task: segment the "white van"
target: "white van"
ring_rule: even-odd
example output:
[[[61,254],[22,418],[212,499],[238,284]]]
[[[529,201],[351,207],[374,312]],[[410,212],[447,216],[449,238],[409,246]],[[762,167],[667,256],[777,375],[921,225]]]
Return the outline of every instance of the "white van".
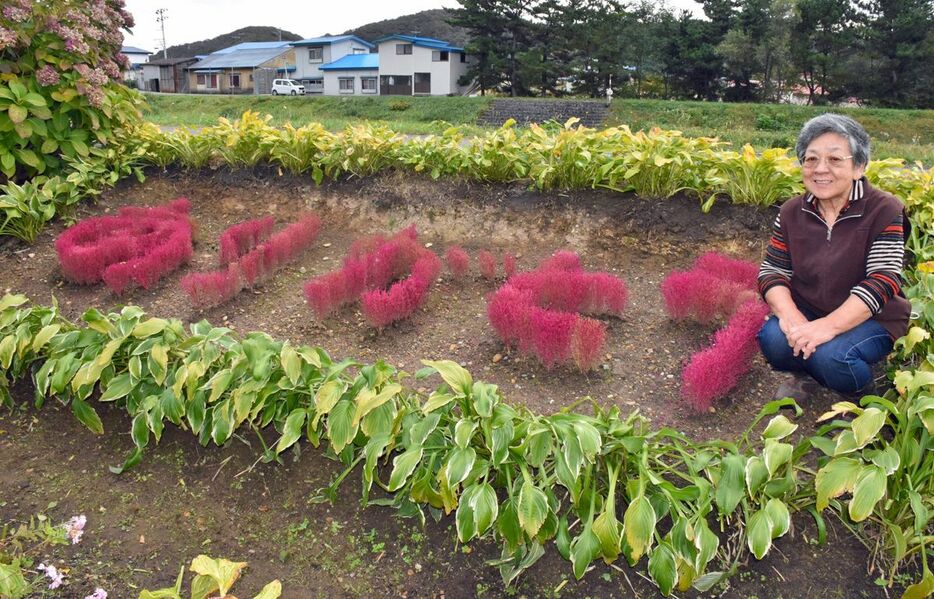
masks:
[[[275,79],[272,86],[272,95],[304,95],[306,89],[298,81],[290,79]]]

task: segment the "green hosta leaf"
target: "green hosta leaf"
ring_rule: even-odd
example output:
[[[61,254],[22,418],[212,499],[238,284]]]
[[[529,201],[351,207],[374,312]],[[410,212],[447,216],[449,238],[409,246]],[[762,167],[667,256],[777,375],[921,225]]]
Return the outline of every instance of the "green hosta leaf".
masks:
[[[31,346],[32,351],[37,352],[60,330],[61,326],[60,324],[49,324],[41,329],[34,337]]]
[[[858,447],[863,447],[880,431],[885,422],[885,413],[874,407],[869,407],[859,416],[853,420],[851,427]]]
[[[747,543],[750,550],[757,559],[762,559],[768,552],[771,546],[773,525],[766,510],[762,509],[754,513],[749,519],[746,524],[747,528]]]
[[[630,504],[625,512],[623,522],[625,538],[630,550],[629,558],[633,562],[638,561],[645,552],[650,548],[656,524],[656,514],[650,502],[643,494],[639,494]]]
[[[234,583],[237,581],[243,568],[247,566],[246,562],[234,562],[224,559],[213,559],[204,555],[200,555],[193,559],[190,568],[195,573],[212,578],[218,586],[219,596],[225,596]]]
[[[622,535],[620,528],[620,524],[615,514],[607,510],[607,504],[605,504],[603,510],[597,518],[593,521],[592,530],[599,540],[601,553],[606,563],[609,564],[616,560],[620,553],[621,548]]]
[[[449,484],[452,488],[459,484],[466,478],[474,464],[476,457],[476,450],[472,447],[465,448],[457,447],[451,451],[447,464],[447,475]]]
[[[570,556],[575,576],[579,581],[583,576],[589,564],[600,555],[601,548],[600,541],[589,525],[585,525],[580,535],[575,538],[571,543],[570,548]]]
[[[599,452],[601,448],[601,437],[596,428],[587,422],[578,421],[573,423],[573,429],[580,444],[581,449],[586,459],[592,463]]]
[[[305,422],[307,415],[307,410],[303,408],[296,408],[291,412],[287,418],[283,428],[283,433],[276,447],[276,453],[281,453],[296,442],[300,438]]]
[[[770,476],[774,476],[779,467],[788,462],[792,456],[793,446],[790,444],[779,442],[772,439],[767,439],[764,444],[763,451],[763,459]]]
[[[282,593],[282,586],[280,580],[273,580],[265,586],[263,588],[259,594],[254,597],[254,599],[278,599]]]
[[[924,503],[920,494],[916,491],[908,491],[910,505],[914,514],[914,531],[916,535],[921,535],[927,525],[929,518],[929,513]]]
[[[13,335],[9,335],[0,340],[0,366],[4,369],[8,369],[10,368],[15,351],[15,338]]]
[[[346,446],[352,442],[357,432],[357,426],[353,424],[353,416],[355,408],[354,404],[348,400],[341,400],[334,407],[329,414],[327,424],[327,428],[332,447],[335,453],[339,454]]]
[[[328,414],[338,402],[346,389],[346,385],[343,381],[337,380],[332,380],[326,382],[320,386],[315,396],[315,414],[312,424],[315,429],[320,418]]]
[[[165,379],[168,359],[167,347],[161,344],[157,344],[152,347],[149,360],[151,372],[156,383],[161,385]],[[158,368],[153,368],[154,364]]]
[[[755,495],[764,483],[768,481],[770,474],[763,459],[758,456],[751,456],[746,463],[745,473],[746,485],[750,496]]]
[[[764,509],[768,515],[772,525],[771,531],[771,535],[773,539],[783,536],[790,528],[790,524],[791,520],[789,510],[785,503],[774,498],[769,500]]]
[[[693,588],[698,591],[703,593],[708,591],[716,585],[724,576],[724,572],[720,571],[710,572],[699,577],[693,582]]]
[[[555,543],[560,555],[566,560],[570,560],[570,545],[571,541],[567,516],[562,516],[559,521],[559,524],[555,540]]]
[[[816,493],[816,508],[820,511],[826,508],[830,500],[846,492],[852,492],[863,467],[861,462],[855,459],[843,457],[835,457],[817,472],[815,481]]]
[[[694,565],[695,571],[701,572],[705,569],[707,564],[716,556],[719,545],[719,539],[708,526],[706,519],[700,518],[695,525],[694,545],[697,550],[697,558]]]
[[[799,426],[791,422],[788,418],[783,415],[779,415],[772,418],[762,433],[763,439],[781,439],[793,433]]]
[[[733,512],[746,493],[745,482],[745,475],[746,457],[738,454],[727,454],[721,461],[721,470],[716,492],[715,500],[721,514],[727,515]]]
[[[549,511],[547,497],[544,492],[533,484],[530,480],[526,480],[520,490],[517,507],[518,518],[520,525],[529,537],[534,537],[544,523]]]
[[[440,420],[440,415],[436,413],[427,415],[411,427],[409,435],[412,446],[421,446],[432,432],[436,429]]]
[[[529,464],[534,467],[541,467],[552,453],[553,445],[553,436],[549,429],[542,427],[529,432],[527,439],[527,443],[526,458]]]
[[[667,543],[661,543],[657,548],[653,550],[649,556],[648,569],[649,573],[661,592],[665,597],[669,596],[678,580],[678,576],[677,565],[674,553]]]
[[[165,329],[168,324],[167,320],[159,318],[151,318],[137,324],[134,328],[131,333],[132,336],[139,339],[143,339],[160,333]]]
[[[481,536],[491,527],[498,517],[499,511],[499,503],[495,491],[491,485],[487,483],[482,483],[473,498],[474,517],[477,535]]]
[[[397,384],[388,384],[377,394],[371,388],[364,389],[356,398],[356,407],[352,423],[355,427],[362,418],[397,395],[402,389],[401,385]]]
[[[74,397],[71,403],[72,410],[78,420],[84,424],[89,429],[96,434],[103,434],[104,430],[102,422],[98,414],[90,404],[83,400]]]
[[[895,448],[887,445],[884,450],[874,452],[871,456],[871,461],[876,465],[884,469],[887,475],[893,474],[900,467],[900,456]]]
[[[883,469],[874,465],[863,467],[853,489],[853,495],[848,508],[850,518],[855,522],[859,522],[867,518],[872,512],[876,504],[884,495],[886,491],[886,474]]]
[[[301,376],[302,368],[302,359],[295,350],[288,343],[284,343],[280,353],[280,362],[285,373],[293,385],[297,385]]]
[[[124,373],[112,379],[98,401],[104,402],[111,401],[124,397],[130,393],[136,386],[130,374],[131,373]]]
[[[196,575],[191,582],[191,599],[208,599],[212,596],[218,596],[219,586],[215,579],[210,576],[202,575]]]
[[[454,438],[456,446],[460,448],[466,448],[469,444],[477,425],[476,421],[465,419],[460,419],[455,426],[455,433]]]
[[[464,490],[457,508],[455,519],[458,538],[460,542],[465,543],[472,539],[477,533],[475,518],[475,513],[472,500],[478,489],[478,485],[473,485]]]
[[[446,360],[438,361],[422,360],[422,363],[426,366],[436,369],[451,389],[455,392],[465,395],[469,395],[473,385],[472,377],[468,371],[455,362]]]
[[[388,486],[389,492],[395,492],[403,486],[421,460],[423,455],[423,449],[419,446],[398,455],[393,459],[393,467]]]
[[[442,408],[454,400],[456,396],[446,393],[435,391],[429,397],[422,409],[423,413],[427,414],[435,410]]]
[[[905,589],[901,599],[924,599],[934,595],[934,573],[930,572],[926,573],[921,581],[912,585]]]

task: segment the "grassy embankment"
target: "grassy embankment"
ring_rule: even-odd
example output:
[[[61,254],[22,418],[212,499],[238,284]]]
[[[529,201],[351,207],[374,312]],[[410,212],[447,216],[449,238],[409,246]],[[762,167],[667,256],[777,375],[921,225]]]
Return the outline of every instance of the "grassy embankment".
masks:
[[[296,126],[309,122],[320,122],[335,131],[351,123],[367,119],[387,122],[395,131],[410,134],[438,133],[435,121],[444,121],[460,126],[469,134],[483,130],[475,124],[477,118],[487,107],[492,98],[438,97],[371,97],[365,98],[313,97],[148,95],[150,108],[145,117],[161,126],[204,126],[214,124],[219,116],[237,118],[245,109],[271,114],[277,123],[291,122]],[[812,116],[829,110],[825,107],[622,99],[613,101],[607,125],[627,124],[634,130],[657,127],[679,130],[690,136],[715,136],[738,147],[749,142],[758,150],[773,147],[791,147],[802,123]],[[919,160],[928,167],[934,164],[934,110],[902,110],[871,108],[833,108],[860,120],[873,138],[873,158],[899,157],[912,161]]]

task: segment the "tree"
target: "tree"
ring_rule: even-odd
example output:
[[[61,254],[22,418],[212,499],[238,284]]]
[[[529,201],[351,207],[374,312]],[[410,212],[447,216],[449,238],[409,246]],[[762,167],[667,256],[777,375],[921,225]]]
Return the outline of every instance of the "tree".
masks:
[[[848,0],[798,0],[798,20],[791,32],[791,54],[793,63],[809,91],[808,104],[823,103],[841,96],[845,73],[843,67],[848,54],[854,53],[855,31],[853,25],[853,14]]]

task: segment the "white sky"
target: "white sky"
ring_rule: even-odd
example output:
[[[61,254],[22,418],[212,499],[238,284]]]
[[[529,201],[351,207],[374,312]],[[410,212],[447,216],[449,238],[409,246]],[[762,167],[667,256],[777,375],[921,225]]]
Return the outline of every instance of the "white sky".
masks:
[[[337,2],[316,0],[125,0],[126,9],[133,14],[136,23],[132,34],[125,34],[124,44],[155,52],[161,49],[161,34],[155,11],[160,8],[166,8],[165,37],[167,46],[204,40],[248,26],[268,26],[279,27],[307,38],[329,34],[339,34],[347,30],[370,23],[430,9],[460,7],[456,0],[341,0]],[[668,5],[678,9],[685,8],[701,14],[700,5],[692,0],[669,0]]]

